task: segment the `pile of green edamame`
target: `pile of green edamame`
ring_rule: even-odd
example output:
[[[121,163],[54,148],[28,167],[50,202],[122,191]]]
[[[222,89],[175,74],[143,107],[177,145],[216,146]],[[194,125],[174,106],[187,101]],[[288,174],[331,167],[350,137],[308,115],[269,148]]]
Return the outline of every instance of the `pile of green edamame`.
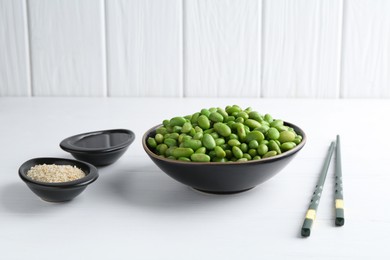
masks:
[[[193,162],[242,162],[252,160],[258,160],[278,155],[293,148],[302,141],[302,136],[296,133],[294,129],[284,125],[283,120],[274,120],[271,115],[267,114],[263,115],[249,108],[243,109],[236,105],[228,106],[224,109],[220,108],[203,109],[199,112],[183,117],[175,117],[169,120],[163,120],[163,126],[156,129],[156,133],[154,137],[148,137],[147,142],[150,149],[156,154],[169,159]]]

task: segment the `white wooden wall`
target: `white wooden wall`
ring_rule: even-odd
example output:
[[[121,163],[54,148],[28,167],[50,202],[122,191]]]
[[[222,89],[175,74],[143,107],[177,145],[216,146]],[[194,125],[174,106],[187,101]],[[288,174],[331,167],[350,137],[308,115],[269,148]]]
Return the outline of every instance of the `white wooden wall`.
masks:
[[[241,97],[334,98],[379,97],[390,97],[390,1],[384,0],[58,0],[0,0],[0,96],[100,96]]]

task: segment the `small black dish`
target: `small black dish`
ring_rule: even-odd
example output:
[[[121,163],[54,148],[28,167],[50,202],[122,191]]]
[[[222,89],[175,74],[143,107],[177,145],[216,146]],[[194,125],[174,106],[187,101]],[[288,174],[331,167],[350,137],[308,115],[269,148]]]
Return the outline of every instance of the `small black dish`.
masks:
[[[34,193],[42,199],[49,202],[63,202],[71,200],[77,196],[90,184],[95,181],[98,177],[98,171],[95,166],[85,162],[70,159],[54,158],[36,158],[29,160],[22,164],[19,169],[19,175],[20,177]],[[41,182],[30,179],[32,178],[27,177],[27,173],[30,169],[32,167],[40,164],[45,164],[68,165],[75,166],[85,172],[86,176],[83,178],[68,182],[53,183]]]
[[[155,164],[168,175],[177,181],[182,183],[202,192],[218,194],[233,194],[249,190],[262,183],[274,176],[286,166],[304,146],[306,142],[306,136],[302,129],[290,123],[285,122],[285,125],[294,128],[296,132],[303,137],[302,142],[294,148],[279,155],[272,157],[263,159],[244,162],[207,162],[203,163],[199,162],[187,162],[176,160],[168,159],[158,155],[149,149],[146,142],[149,137],[153,137],[156,133],[156,129],[162,125],[155,126],[146,132],[142,139],[143,148]]]
[[[131,131],[126,129],[114,129],[110,130],[104,130],[85,133],[72,136],[65,139],[60,143],[60,147],[64,150],[70,153],[77,159],[88,162],[96,166],[105,166],[113,163],[119,159],[126,151],[135,138],[135,134]]]

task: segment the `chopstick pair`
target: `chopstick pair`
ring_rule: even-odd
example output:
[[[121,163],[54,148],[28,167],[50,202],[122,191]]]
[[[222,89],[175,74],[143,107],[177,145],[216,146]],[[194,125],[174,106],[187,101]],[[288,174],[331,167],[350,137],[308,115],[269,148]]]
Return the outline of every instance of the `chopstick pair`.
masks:
[[[341,163],[340,142],[340,138],[338,134],[337,136],[336,145],[334,141],[330,145],[323,167],[310,202],[301,231],[301,235],[304,237],[310,236],[312,226],[314,221],[316,217],[316,212],[322,195],[323,187],[327,174],[328,169],[330,164],[331,158],[334,152],[336,146],[336,163],[335,182],[335,208],[336,212],[335,223],[336,226],[344,226],[344,208],[343,191],[342,176]]]

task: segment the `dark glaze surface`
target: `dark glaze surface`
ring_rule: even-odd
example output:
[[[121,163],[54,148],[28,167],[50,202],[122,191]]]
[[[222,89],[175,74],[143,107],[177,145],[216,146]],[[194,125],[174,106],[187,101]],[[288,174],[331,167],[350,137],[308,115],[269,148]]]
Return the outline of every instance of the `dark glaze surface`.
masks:
[[[104,130],[91,132],[80,134],[66,138],[60,143],[60,147],[64,150],[72,154],[76,159],[88,162],[96,166],[105,166],[113,163],[121,157],[126,151],[135,138],[135,134],[131,131],[126,129],[113,129],[109,130]]]
[[[107,133],[104,134],[88,135],[78,140],[75,140],[72,144],[75,146],[86,148],[110,148],[124,143],[128,141],[130,138],[129,134],[125,133],[115,132],[107,134]]]

